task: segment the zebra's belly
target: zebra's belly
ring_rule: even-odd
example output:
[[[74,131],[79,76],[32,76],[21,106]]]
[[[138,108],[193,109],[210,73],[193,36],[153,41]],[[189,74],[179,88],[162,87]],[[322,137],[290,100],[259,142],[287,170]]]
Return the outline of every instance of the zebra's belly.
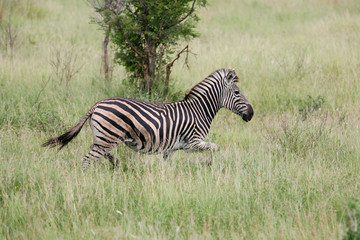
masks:
[[[183,149],[185,145],[185,142],[178,136],[175,141],[170,143],[170,140],[166,140],[152,141],[151,143],[147,143],[139,141],[136,141],[132,139],[127,139],[124,141],[127,146],[133,150],[138,152],[147,153],[162,153],[175,150]]]
[[[179,138],[181,137],[179,135],[175,142],[173,146],[168,150],[176,150],[183,149],[185,147],[185,143],[183,139]]]

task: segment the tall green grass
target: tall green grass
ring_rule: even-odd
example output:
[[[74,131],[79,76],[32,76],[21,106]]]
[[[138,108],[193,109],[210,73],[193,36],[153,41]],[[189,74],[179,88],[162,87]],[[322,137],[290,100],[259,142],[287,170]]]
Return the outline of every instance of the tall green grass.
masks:
[[[0,190],[0,239],[116,239],[121,238],[190,239],[359,239],[360,188],[359,183],[360,164],[359,95],[360,8],[356,0],[334,1],[321,0],[313,1],[254,1],[246,0],[210,1],[208,7],[201,10],[198,31],[203,35],[190,43],[191,51],[198,55],[189,58],[190,70],[179,61],[173,70],[172,81],[174,92],[186,93],[191,87],[217,68],[233,67],[241,79],[238,85],[253,105],[255,112],[254,119],[248,123],[226,110],[221,110],[214,120],[207,140],[215,142],[219,146],[211,167],[205,166],[210,154],[177,152],[171,160],[164,161],[159,155],[144,155],[135,153],[123,146],[113,151],[120,160],[120,167],[114,171],[106,160],[95,164],[88,171],[81,171],[80,160],[88,151],[92,138],[90,127],[85,127],[76,139],[61,151],[42,148],[41,143],[48,138],[62,133],[75,124],[97,100],[111,96],[144,97],[120,84],[126,75],[121,67],[115,66],[112,83],[106,85],[101,72],[101,50],[102,32],[90,23],[91,9],[84,1],[0,1],[1,25],[10,21],[20,29],[18,43],[12,59],[0,49]],[[71,79],[69,89],[57,79],[51,64],[56,48],[64,52],[74,49],[81,71]],[[11,20],[7,9],[12,9]],[[179,94],[172,97],[181,99]]]

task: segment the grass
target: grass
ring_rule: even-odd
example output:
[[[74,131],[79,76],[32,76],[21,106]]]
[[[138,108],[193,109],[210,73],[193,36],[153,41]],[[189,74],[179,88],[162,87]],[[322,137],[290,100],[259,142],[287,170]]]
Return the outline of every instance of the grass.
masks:
[[[121,167],[114,172],[107,161],[95,164],[86,172],[81,171],[80,159],[87,153],[92,137],[89,127],[85,127],[76,139],[60,152],[39,146],[49,137],[58,135],[74,125],[96,101],[109,96],[133,96],[120,82],[126,77],[123,68],[116,66],[112,83],[106,86],[101,71],[101,51],[102,33],[95,25],[89,24],[90,8],[84,1],[49,1],[17,0],[13,1],[0,1],[1,25],[11,21],[19,30],[18,44],[12,57],[1,47],[0,71],[0,239],[115,239],[119,238],[192,239],[359,239],[360,186],[359,181],[360,166],[359,93],[360,9],[356,0],[332,1],[328,0],[306,1],[254,1],[246,0],[210,1],[209,6],[201,10],[198,30],[202,36],[190,43],[191,51],[198,54],[189,58],[191,67],[188,71],[179,61],[174,68],[172,83],[175,90],[184,93],[217,68],[234,67],[241,79],[238,85],[253,105],[255,112],[254,120],[246,124],[237,116],[226,110],[221,110],[214,121],[208,139],[219,146],[211,167],[203,166],[210,154],[177,152],[169,162],[156,155],[140,155],[122,146],[113,152],[121,161]],[[72,50],[77,54],[76,64],[83,67],[70,81],[69,89],[57,79],[51,64],[56,49],[63,49],[63,53]],[[14,11],[9,20],[8,8]]]

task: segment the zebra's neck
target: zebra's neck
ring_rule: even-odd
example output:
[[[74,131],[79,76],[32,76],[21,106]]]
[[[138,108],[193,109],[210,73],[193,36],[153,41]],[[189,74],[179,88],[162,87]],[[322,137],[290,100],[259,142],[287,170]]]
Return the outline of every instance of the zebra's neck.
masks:
[[[223,87],[220,80],[219,82],[219,77],[213,74],[208,77],[193,87],[190,91],[186,96],[183,102],[191,108],[193,108],[200,118],[210,126],[211,122],[215,116],[222,106],[222,95]]]
[[[205,96],[201,97],[192,99],[187,99],[183,101],[184,105],[186,105],[188,108],[193,110],[194,114],[198,116],[204,123],[210,127],[210,125],[215,116],[220,109],[220,105],[216,102],[211,101],[210,97]]]

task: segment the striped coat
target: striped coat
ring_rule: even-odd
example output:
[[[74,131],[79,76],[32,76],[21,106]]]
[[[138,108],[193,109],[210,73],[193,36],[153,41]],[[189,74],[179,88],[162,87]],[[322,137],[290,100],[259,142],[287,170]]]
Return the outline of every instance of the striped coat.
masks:
[[[219,69],[192,88],[183,101],[163,104],[120,97],[107,98],[96,103],[86,114],[77,125],[61,136],[49,139],[43,146],[55,146],[60,145],[60,149],[73,139],[80,131],[85,122],[89,120],[93,135],[93,143],[88,154],[83,159],[84,165],[89,165],[91,161],[99,159],[104,156],[116,166],[117,162],[109,152],[115,147],[122,143],[136,151],[147,153],[162,153],[165,158],[177,150],[182,149],[186,151],[217,150],[216,144],[203,141],[209,131],[211,123],[217,112],[224,106],[239,115],[246,121],[252,120],[253,112],[252,107],[236,85],[238,78],[234,70],[227,69]]]

